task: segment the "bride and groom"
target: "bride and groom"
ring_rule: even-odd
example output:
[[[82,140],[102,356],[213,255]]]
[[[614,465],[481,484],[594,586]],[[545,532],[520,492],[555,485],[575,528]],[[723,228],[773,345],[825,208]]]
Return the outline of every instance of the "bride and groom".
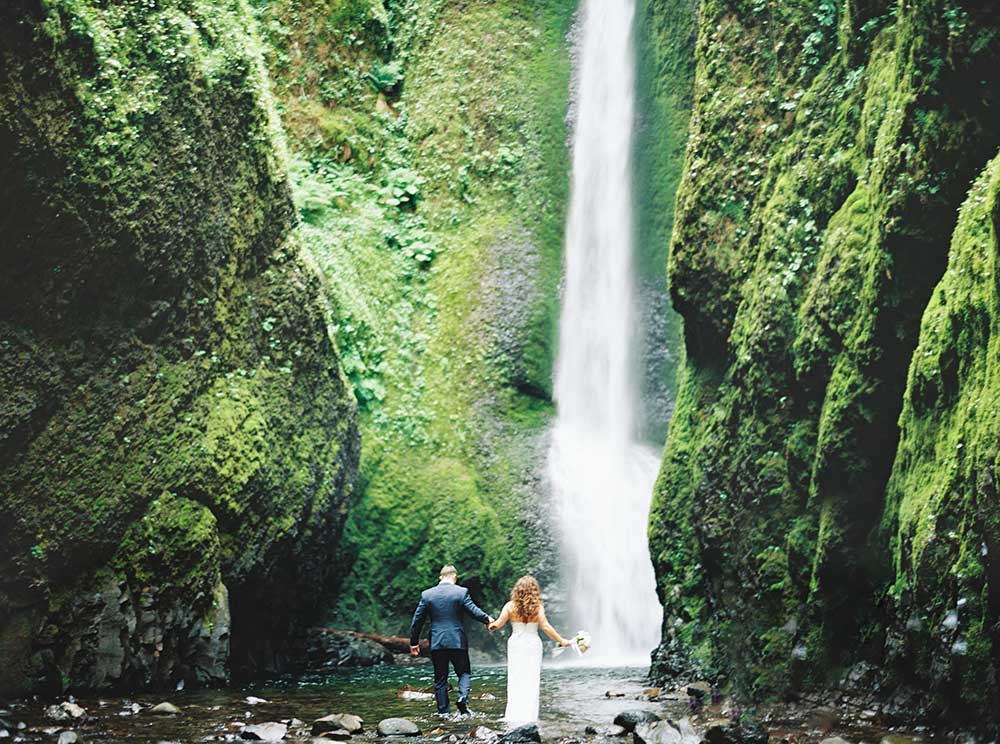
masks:
[[[508,642],[507,704],[504,720],[516,724],[532,722],[538,719],[540,678],[543,649],[538,633],[539,628],[561,646],[569,646],[573,643],[559,635],[546,618],[539,585],[533,577],[525,576],[518,580],[507,603],[497,619],[487,615],[472,601],[468,589],[457,585],[457,572],[454,566],[446,565],[440,570],[440,584],[423,592],[412,619],[410,629],[410,649],[412,655],[419,655],[419,636],[425,621],[430,620],[430,644],[434,673],[434,691],[439,714],[449,714],[448,679],[449,664],[459,678],[457,706],[462,715],[469,714],[468,702],[471,689],[471,668],[468,652],[468,642],[463,623],[465,614],[486,625],[490,631],[499,630],[510,620],[513,630]]]

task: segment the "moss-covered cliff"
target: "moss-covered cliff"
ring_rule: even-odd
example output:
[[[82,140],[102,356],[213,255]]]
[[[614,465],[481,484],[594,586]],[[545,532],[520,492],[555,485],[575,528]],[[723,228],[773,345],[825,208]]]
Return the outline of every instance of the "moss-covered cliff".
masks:
[[[0,593],[0,689],[173,685],[176,681],[217,682],[228,678],[230,645],[239,664],[269,665],[268,650],[322,603],[335,571],[334,557],[353,486],[358,456],[356,406],[330,337],[319,278],[301,259],[282,140],[251,15],[242,2],[91,2],[87,0],[16,0],[0,8],[0,226]]]
[[[361,407],[363,495],[348,520],[344,562],[351,566],[329,621],[337,625],[397,633],[405,628],[420,591],[435,580],[440,564],[453,561],[483,606],[497,608],[514,580],[528,570],[552,576],[542,473],[559,280],[568,165],[565,122],[570,64],[567,30],[575,3],[570,0],[510,0],[456,4],[434,0],[331,0],[304,2],[258,2],[258,14],[270,47],[268,57],[289,136],[303,237],[327,279],[327,293],[339,319],[335,331]]]
[[[932,680],[938,702],[956,717],[996,707],[995,598],[990,599],[988,532],[997,507],[992,482],[995,435],[988,422],[991,267],[990,175],[974,188],[956,232],[956,215],[973,179],[996,152],[1000,131],[995,112],[1000,70],[1000,31],[994,4],[950,2],[769,2],[704,0],[699,10],[694,109],[669,265],[672,301],[684,319],[686,358],[652,515],[652,550],[666,613],[656,669],[662,676],[694,667],[724,676],[748,692],[766,695],[837,680],[854,661],[893,662],[884,668],[889,681]],[[902,633],[919,640],[920,655],[902,649]]]

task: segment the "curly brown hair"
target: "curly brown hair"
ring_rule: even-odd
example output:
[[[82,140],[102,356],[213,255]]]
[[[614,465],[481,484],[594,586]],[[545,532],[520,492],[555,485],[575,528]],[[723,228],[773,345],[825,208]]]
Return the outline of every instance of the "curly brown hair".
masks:
[[[511,596],[514,612],[521,621],[530,622],[534,621],[542,605],[542,600],[540,587],[536,579],[530,575],[525,575],[517,581],[512,591]]]

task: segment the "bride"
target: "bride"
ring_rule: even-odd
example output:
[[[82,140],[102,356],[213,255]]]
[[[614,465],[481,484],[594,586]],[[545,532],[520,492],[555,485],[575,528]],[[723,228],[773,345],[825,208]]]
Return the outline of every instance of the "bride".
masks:
[[[562,646],[573,645],[557,632],[546,618],[539,585],[534,577],[527,575],[519,579],[513,589],[510,600],[504,607],[498,619],[488,626],[491,631],[497,630],[511,620],[513,630],[508,642],[507,706],[504,719],[509,724],[522,724],[536,721],[538,717],[541,664],[543,652],[541,640],[537,632],[540,626],[545,634]]]

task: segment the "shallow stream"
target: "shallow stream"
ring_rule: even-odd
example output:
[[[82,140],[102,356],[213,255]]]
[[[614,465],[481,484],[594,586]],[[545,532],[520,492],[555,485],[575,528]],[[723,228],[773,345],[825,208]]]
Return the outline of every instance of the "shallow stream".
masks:
[[[432,671],[429,663],[416,664],[339,670],[323,675],[299,677],[220,690],[182,691],[121,697],[85,695],[76,699],[91,719],[83,725],[57,724],[45,719],[45,708],[57,700],[24,700],[5,706],[7,720],[25,723],[26,728],[5,741],[56,742],[60,731],[72,728],[83,742],[195,742],[237,740],[243,724],[299,719],[305,726],[291,726],[286,740],[309,739],[309,722],[332,713],[353,713],[365,719],[365,732],[354,740],[374,739],[375,723],[386,717],[405,717],[417,723],[427,739],[446,742],[451,734],[461,738],[477,725],[503,730],[502,716],[505,703],[506,669],[501,665],[474,667],[473,718],[437,718],[432,699],[405,700],[399,694],[403,690],[431,691]],[[568,739],[583,740],[585,726],[609,724],[621,710],[643,708],[676,720],[690,715],[685,694],[669,695],[659,702],[637,701],[646,686],[644,668],[591,668],[555,665],[543,668],[540,727],[544,743]],[[907,744],[914,739],[914,732],[896,732],[846,715],[835,724],[809,716],[807,711],[782,707],[768,711],[772,743],[804,744],[839,734],[850,741],[878,744],[887,733],[905,734],[891,744]],[[691,716],[698,731],[722,715],[718,707]],[[177,716],[155,716],[148,708],[165,700],[182,709]],[[251,704],[246,701],[251,696],[269,701]],[[614,740],[631,744],[631,738]]]

